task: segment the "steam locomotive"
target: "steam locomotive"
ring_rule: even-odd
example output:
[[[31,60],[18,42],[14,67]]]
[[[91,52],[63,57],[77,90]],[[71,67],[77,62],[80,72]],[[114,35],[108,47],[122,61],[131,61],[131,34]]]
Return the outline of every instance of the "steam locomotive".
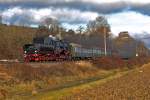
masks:
[[[85,48],[80,45],[72,43],[66,42],[68,41],[58,39],[50,35],[49,37],[38,37],[33,39],[33,43],[31,44],[26,44],[23,46],[24,56],[24,60],[25,62],[38,61],[36,62],[43,61],[53,61],[64,60],[79,59],[83,59],[94,58],[99,57],[104,55],[104,52],[101,50],[97,48]],[[106,53],[109,55],[111,55],[111,52]]]

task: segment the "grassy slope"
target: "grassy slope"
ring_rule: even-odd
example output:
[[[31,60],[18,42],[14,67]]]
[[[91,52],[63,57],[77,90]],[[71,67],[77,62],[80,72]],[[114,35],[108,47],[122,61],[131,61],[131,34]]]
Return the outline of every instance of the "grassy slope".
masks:
[[[90,89],[96,86],[97,85],[103,84],[113,79],[120,77],[128,72],[128,70],[110,70],[112,71],[108,71],[108,73],[102,76],[99,76],[99,79],[95,80],[92,80],[88,82],[84,82],[84,79],[81,84],[77,84],[69,87],[63,88],[59,90],[49,91],[42,92],[37,94],[33,96],[29,96],[24,99],[35,100],[56,100],[63,99],[64,96],[67,96],[78,92],[82,90]],[[93,78],[95,77],[91,78],[91,79],[95,79]]]
[[[99,69],[93,65],[89,62],[83,61],[79,62],[73,62],[55,63],[34,63],[28,64],[20,63],[4,64],[0,64],[0,89],[3,88],[4,88],[9,92],[10,92],[10,95],[12,95],[11,93],[19,93],[30,92],[31,95],[31,91],[35,89],[41,89],[49,87],[50,88],[55,88],[60,85],[70,82],[77,81],[77,80],[86,79],[91,77],[100,76],[107,74],[110,71]]]
[[[44,98],[42,97],[44,97],[57,99],[61,97],[61,95],[65,95],[64,96],[68,95],[72,92],[76,94],[77,91],[81,89],[84,90],[91,88],[93,88],[97,85],[93,85],[96,83],[102,83],[97,81],[104,79],[106,81],[113,79],[118,76],[123,75],[121,71],[126,71],[131,68],[138,67],[142,64],[149,62],[149,58],[145,58],[139,59],[140,58],[133,59],[128,61],[128,63],[123,61],[116,58],[109,58],[103,57],[105,58],[100,58],[94,61],[73,61],[69,62],[45,63],[16,63],[4,64],[0,64],[0,92],[1,94],[1,89],[3,89],[10,93],[8,93],[8,98],[12,98],[16,100],[33,99],[37,100],[39,97],[39,100]],[[31,95],[36,94],[35,97]],[[89,84],[93,84],[92,86]]]
[[[39,100],[46,96],[47,98],[51,98],[58,99],[57,97],[59,97],[62,95],[67,95],[74,91],[75,90],[76,92],[76,87],[78,87],[77,90],[85,87],[85,88],[89,87],[96,81],[113,76],[117,73],[123,70],[124,69],[119,70],[117,69],[109,70],[105,70],[97,67],[91,63],[86,61],[79,61],[75,62],[68,62],[52,64],[50,63],[46,63],[40,64],[42,63],[23,64],[24,63],[18,64],[20,63],[13,64],[9,64],[1,65],[0,68],[0,73],[5,73],[5,79],[0,79],[0,89],[4,89],[9,92],[9,98],[12,98],[16,100],[22,100],[28,98],[26,99],[37,100],[39,97]],[[37,92],[35,96],[32,96],[34,89],[36,93]],[[7,80],[8,76],[9,77],[11,78]],[[26,96],[21,96],[24,95]]]
[[[121,77],[102,85],[96,85],[92,88],[87,90],[82,90],[79,92],[74,93],[72,96],[65,97],[64,99],[67,100],[77,99],[84,100],[82,99],[91,100],[111,100],[109,99],[116,100],[150,100],[150,88],[149,83],[150,85],[150,78],[149,80],[150,74],[150,64],[146,64],[141,68],[135,69],[124,76]]]
[[[22,57],[22,53],[21,49],[23,45],[27,43],[31,43],[32,39],[35,34],[37,30],[38,29],[36,29],[25,27],[12,26],[0,25],[0,59],[13,59],[20,58]]]

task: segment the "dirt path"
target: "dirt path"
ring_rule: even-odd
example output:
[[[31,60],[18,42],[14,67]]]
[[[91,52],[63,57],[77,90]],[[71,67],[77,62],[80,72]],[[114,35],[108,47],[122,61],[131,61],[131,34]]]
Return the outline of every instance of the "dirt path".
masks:
[[[134,71],[130,72],[126,75],[112,81],[106,83],[106,84],[95,86],[94,88],[86,90],[83,90],[79,92],[75,93],[71,96],[65,97],[64,100],[150,100],[150,64],[147,64],[142,67],[143,68],[135,69]]]

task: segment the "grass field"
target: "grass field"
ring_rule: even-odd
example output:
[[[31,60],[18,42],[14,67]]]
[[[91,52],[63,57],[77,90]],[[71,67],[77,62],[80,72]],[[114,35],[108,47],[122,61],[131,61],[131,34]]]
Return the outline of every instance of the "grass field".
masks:
[[[61,92],[58,90],[62,90],[66,88],[70,88],[86,84],[106,78],[116,74],[116,73],[121,71],[123,70],[127,70],[127,68],[119,69],[115,69],[109,70],[101,69],[97,67],[91,63],[87,61],[79,61],[77,62],[69,62],[52,64],[52,65],[48,63],[43,64],[37,63],[28,64],[18,63],[9,64],[1,65],[0,68],[0,90],[5,90],[7,93],[7,99],[21,100],[28,98],[28,99],[31,98],[31,100],[38,97],[38,98],[42,98],[43,94],[44,94],[48,92],[48,95],[50,91],[50,96],[57,97],[59,96],[52,95],[54,94],[58,91],[58,93],[55,94],[57,95],[61,94],[59,93],[66,94],[68,94],[65,91]],[[34,96],[32,95],[37,94]]]
[[[112,70],[114,71],[110,71],[108,75],[106,75],[99,77],[100,78],[96,80],[92,80],[88,82],[84,82],[84,80],[81,84],[77,84],[73,86],[64,88],[59,90],[54,91],[50,91],[37,94],[39,95],[31,96],[28,98],[26,99],[35,100],[62,100],[66,99],[66,95],[67,96],[70,95],[69,98],[67,97],[68,100],[70,100],[70,98],[71,100],[70,96],[81,91],[84,90],[90,89],[98,85],[103,84],[113,79],[115,79],[127,73],[129,71],[125,70],[127,71],[123,70],[125,71]],[[73,99],[78,100],[78,98],[74,99],[76,98],[72,98],[73,100],[75,100]],[[85,100],[83,97],[81,100]]]
[[[114,83],[109,83],[124,77],[126,77],[131,73],[135,74],[136,70],[140,69],[140,65],[149,62],[149,59],[134,59],[135,61],[132,60],[127,62],[127,61],[116,60],[117,58],[114,59],[110,58],[101,58],[94,61],[79,61],[50,63],[18,63],[0,64],[0,100],[6,99],[7,100],[49,100],[70,99],[74,99],[79,98],[84,99],[88,95],[91,97],[98,93],[100,93],[96,91],[101,91],[101,89],[99,90],[95,90],[102,86],[108,84],[114,86],[119,86],[121,83],[123,88],[125,82],[129,82],[124,80]],[[107,97],[107,93],[112,94],[105,90],[110,90],[113,94],[113,87],[109,87],[109,89],[103,90],[102,91],[106,91],[106,95],[102,95]],[[91,93],[91,96],[90,95],[85,93]]]
[[[82,89],[81,91],[74,93],[70,96],[67,96],[62,99],[65,100],[150,100],[150,68],[150,64],[147,64],[142,67],[137,69],[135,69],[131,71],[125,75],[119,78],[113,80],[101,85],[96,85],[92,88],[88,89]]]

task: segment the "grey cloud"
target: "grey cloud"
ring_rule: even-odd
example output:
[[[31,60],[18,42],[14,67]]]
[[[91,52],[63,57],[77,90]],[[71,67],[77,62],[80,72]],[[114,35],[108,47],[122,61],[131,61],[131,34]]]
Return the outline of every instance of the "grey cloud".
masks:
[[[76,1],[72,1],[74,2],[69,2],[63,3],[65,2],[56,3],[52,3],[47,6],[50,6],[58,8],[64,8],[77,9],[82,11],[86,11],[97,12],[101,14],[107,14],[116,13],[128,10],[130,10],[142,13],[143,14],[149,15],[150,17],[150,4],[140,4],[136,3],[124,2],[106,3],[99,4],[86,2]]]
[[[21,10],[21,13],[17,13],[16,11],[18,10],[12,12],[8,11],[7,13],[7,9],[6,11],[2,12],[4,11],[1,11],[3,22],[5,23],[17,25],[21,25],[28,26],[32,24],[39,24],[39,22],[34,19],[34,17],[33,13],[31,13],[27,10]]]
[[[139,40],[143,41],[148,48],[150,48],[150,33],[146,32],[142,32],[144,33],[137,33],[132,36],[137,39],[138,40]]]
[[[150,4],[143,4],[145,5],[135,4],[137,5],[133,5],[135,6],[131,8],[131,10],[139,12],[146,15],[150,16]]]
[[[150,15],[149,11],[150,9],[150,4],[142,4],[127,2],[121,2],[107,3],[103,3],[99,4],[92,2],[94,3],[88,2],[84,2],[81,0],[82,1],[77,0],[73,0],[69,2],[65,2],[65,0],[50,0],[52,1],[47,0],[43,1],[44,0],[27,0],[25,1],[21,0],[17,0],[14,2],[2,2],[0,3],[0,7],[1,9],[6,8],[17,6],[19,6],[23,8],[35,8],[37,9],[51,7],[58,8],[62,8],[77,9],[83,11],[89,11],[101,13],[106,14],[115,13],[120,12],[126,10],[131,10],[139,12],[143,14],[145,14]]]
[[[9,19],[5,19],[6,22],[9,22],[13,24],[23,23],[30,24],[38,24],[40,23],[33,18],[36,15],[32,15],[32,13],[28,12],[30,9],[37,10],[37,11],[41,9],[51,8],[52,12],[53,10],[52,16],[56,17],[57,18],[62,22],[66,22],[72,24],[76,24],[83,23],[87,22],[87,19],[85,19],[79,15],[78,16],[75,12],[73,16],[72,14],[72,10],[76,10],[84,13],[85,12],[92,12],[100,14],[111,14],[120,12],[125,11],[130,11],[128,10],[139,12],[150,16],[150,4],[141,4],[126,2],[122,2],[106,3],[102,3],[98,4],[93,2],[94,3],[80,1],[78,0],[73,0],[69,2],[64,2],[65,0],[27,0],[13,0],[13,3],[12,0],[1,0],[0,3],[0,11],[2,12],[8,9],[16,7],[20,7],[20,9],[25,9],[22,14],[16,14]],[[68,12],[54,12],[58,9],[62,9],[60,10],[67,9],[68,9]]]
[[[126,8],[127,4],[124,2],[112,3],[100,4],[85,2],[80,1],[64,2],[42,2],[38,1],[40,2],[31,1],[27,2],[22,2],[24,1],[21,2],[17,1],[19,2],[14,2],[8,3],[10,2],[4,3],[2,3],[0,4],[1,8],[6,8],[10,7],[19,6],[23,8],[38,8],[36,9],[42,8],[53,7],[58,8],[62,8],[77,9],[83,11],[90,11],[102,13],[106,14],[109,13],[119,12]]]
[[[10,21],[10,24],[20,25],[27,26],[32,24],[35,23],[32,19],[32,17],[28,15],[24,14],[18,15],[20,14],[16,14],[10,19],[9,23]]]
[[[78,10],[62,9],[55,9],[51,7],[50,8],[42,9],[28,9],[17,7],[12,8],[7,10],[2,11],[2,10],[0,11],[3,17],[3,22],[11,24],[19,25],[23,25],[40,24],[45,18],[46,17],[50,17],[58,19],[61,23],[78,24],[82,23],[86,23],[92,18],[88,16],[94,15],[93,16],[94,18],[98,15],[97,13],[87,12],[82,12]]]

